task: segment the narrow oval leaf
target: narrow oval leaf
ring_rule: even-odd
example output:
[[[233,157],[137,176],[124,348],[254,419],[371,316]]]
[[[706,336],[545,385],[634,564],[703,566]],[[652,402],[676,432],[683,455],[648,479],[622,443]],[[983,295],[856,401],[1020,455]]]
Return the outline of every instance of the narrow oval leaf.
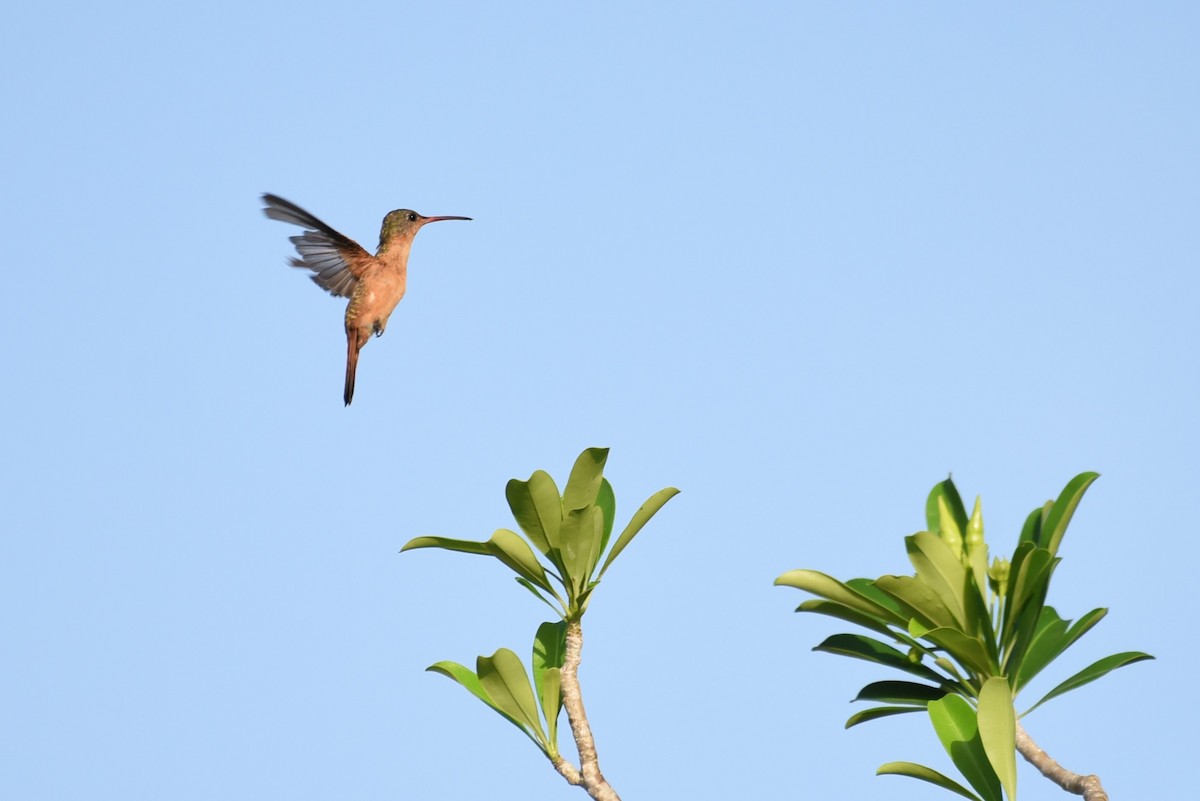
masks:
[[[903,626],[908,622],[906,617],[878,603],[828,575],[814,570],[800,569],[786,572],[775,580],[774,585],[793,587],[846,606],[853,610],[883,622]]]
[[[542,730],[538,708],[528,675],[518,656],[510,650],[501,648],[490,657],[479,656],[477,660],[477,671],[480,683],[496,707],[528,729],[546,749],[547,742]]]
[[[509,507],[519,527],[540,552],[548,554],[550,547],[548,538],[530,491],[529,482],[519,480],[514,478],[507,483],[505,493]]]
[[[943,676],[919,661],[913,662],[907,654],[882,642],[863,635],[845,634],[838,634],[829,637],[812,650],[862,659],[916,675],[931,681],[940,683],[947,679]]]
[[[1042,704],[1052,699],[1093,681],[1120,667],[1142,661],[1154,659],[1151,655],[1141,652],[1123,652],[1100,659],[1072,676],[1054,688],[1022,715],[1027,715]]]
[[[593,555],[597,552],[603,533],[603,514],[597,506],[587,506],[572,510],[564,517],[560,533],[560,545],[563,568],[565,572],[564,581],[569,587],[569,597],[578,599],[590,581],[590,567],[594,566]]]
[[[981,795],[985,801],[1002,801],[1001,785],[986,755],[979,735],[975,709],[964,699],[957,695],[947,695],[943,699],[930,702],[928,706],[930,719],[939,738],[954,764],[975,791]]]
[[[483,688],[476,674],[461,664],[450,661],[441,661],[430,666],[426,670],[444,675],[460,684],[489,706],[500,711],[492,701]]]
[[[423,548],[437,548],[457,552],[481,555],[491,555],[485,542],[468,541],[434,536],[422,536],[410,540],[401,548],[401,552]]]
[[[1064,650],[1084,635],[1107,615],[1108,610],[1105,608],[1097,608],[1082,616],[1079,620],[1072,624],[1066,634],[1066,646],[1064,646]]]
[[[561,670],[565,657],[565,645],[566,625],[565,621],[543,622],[539,627],[533,644],[532,663],[535,690],[547,725],[548,743],[553,753],[557,753],[557,721],[562,708],[561,689]]]
[[[892,706],[890,707],[877,707],[859,712],[853,715],[846,721],[845,728],[848,729],[858,724],[881,718],[907,713],[920,712],[924,708],[917,706]]]
[[[506,499],[519,526],[533,544],[557,566],[557,540],[562,517],[561,501],[556,484],[546,472],[539,470],[533,473],[528,481],[510,480],[506,486]]]
[[[574,510],[593,505],[596,501],[602,482],[602,476],[608,453],[608,448],[588,448],[579,455],[572,469],[562,496],[562,506],[565,513]]]
[[[1053,607],[1045,606],[1038,622],[1037,630],[1021,661],[1016,690],[1020,690],[1046,666],[1060,655],[1106,616],[1108,609],[1098,608],[1090,611],[1074,623],[1060,619]]]
[[[963,797],[977,801],[983,801],[978,796],[968,790],[942,774],[930,768],[915,763],[905,762],[892,762],[881,766],[877,771],[877,775],[899,775],[911,777],[925,781],[958,794]]]
[[[912,682],[902,681],[881,681],[866,685],[853,700],[858,701],[866,700],[923,706],[946,696],[948,691],[939,687]]]
[[[527,542],[513,531],[506,529],[497,529],[487,543],[489,552],[516,573],[547,592],[555,593],[542,566]]]
[[[1056,500],[1044,524],[1042,534],[1042,543],[1052,554],[1056,554],[1071,518],[1088,487],[1100,476],[1096,472],[1086,472],[1078,475],[1069,482]]]
[[[544,471],[535,471],[531,476],[529,482],[530,493],[550,547],[550,554],[558,554],[560,547],[559,537],[563,516],[562,503],[558,488],[552,477]]]
[[[1004,674],[1019,676],[1023,671],[1022,664],[1028,649],[1037,631],[1037,624],[1044,609],[1050,581],[1059,560],[1043,548],[1036,548],[1027,554],[1014,574],[1010,584],[1010,595],[1002,635],[1002,647],[1007,650],[1003,667]]]
[[[1053,502],[1047,502],[1044,506],[1033,510],[1027,517],[1023,525],[1022,531],[1018,541],[1018,545],[1028,542],[1036,546],[1041,543],[1041,534],[1043,522],[1051,507]]]
[[[565,660],[566,638],[566,621],[556,621],[542,623],[537,630],[533,647],[532,663],[535,679],[540,673],[549,668],[557,667],[561,668]]]
[[[677,488],[669,487],[657,492],[648,499],[637,511],[617,539],[605,560],[597,578],[601,578],[611,564],[649,520],[672,498],[680,492]]]
[[[959,555],[953,552],[948,544],[929,532],[922,532],[905,538],[908,556],[916,571],[917,579],[936,593],[943,606],[949,610],[963,631],[974,631],[974,623],[967,620],[965,595],[968,586],[966,570]]]
[[[544,603],[548,606],[557,614],[561,615],[564,613],[566,606],[565,602],[555,593],[555,597],[559,602],[563,609],[555,607],[553,603],[539,592],[535,586],[527,580],[519,576],[515,578],[519,584],[533,594],[536,598]]]
[[[604,514],[600,507],[593,505],[585,508],[585,516],[581,530],[581,540],[580,565],[582,569],[580,589],[581,593],[592,581],[593,574],[600,558],[604,532]]]
[[[955,616],[945,605],[934,589],[912,576],[903,576],[887,575],[876,580],[875,585],[900,603],[908,617],[914,617],[928,628],[962,628]]]
[[[980,637],[969,637],[956,629],[944,628],[935,628],[922,633],[923,638],[939,646],[963,666],[976,675],[989,676],[999,673],[999,667],[993,660],[990,651]]]
[[[556,667],[547,670],[543,673],[538,683],[539,698],[541,703],[548,730],[547,741],[551,757],[557,755],[557,724],[562,708],[561,685],[561,669]]]
[[[1055,563],[1053,555],[1044,548],[1022,545],[1015,551],[1011,567],[1004,616],[1004,621],[1001,633],[1005,645],[1010,648],[1017,638],[1016,623],[1031,602],[1036,603],[1045,598]],[[1031,640],[1035,631],[1031,631],[1026,633]]]
[[[616,508],[615,495],[611,485],[606,478],[601,481],[601,487],[596,500],[596,506],[600,508],[604,516],[604,529],[599,552],[603,554],[608,545],[614,525]]]
[[[1016,799],[1016,783],[1015,714],[1011,689],[1006,678],[992,677],[986,681],[980,691],[977,712],[977,718],[980,736],[984,751],[992,768],[1004,789],[1009,801]]]
[[[843,604],[822,599],[811,599],[803,602],[797,607],[796,612],[810,612],[834,617],[860,626],[883,635],[903,641],[906,645],[919,647],[918,641],[899,631],[895,631],[877,619],[864,614]]]
[[[546,745],[537,738],[521,721],[514,717],[494,702],[485,689],[477,675],[464,666],[450,661],[442,661],[430,666],[426,670],[447,676],[464,687],[479,699],[519,729],[535,743],[543,752],[547,752]]]
[[[904,619],[901,613],[900,605],[891,597],[878,588],[873,579],[859,578],[854,578],[844,581],[845,586],[857,593],[892,611],[899,621]]]
[[[1045,606],[1040,616],[1035,633],[1018,668],[1017,677],[1014,689],[1018,691],[1034,676],[1062,652],[1065,642],[1068,622],[1061,619],[1053,607]]]

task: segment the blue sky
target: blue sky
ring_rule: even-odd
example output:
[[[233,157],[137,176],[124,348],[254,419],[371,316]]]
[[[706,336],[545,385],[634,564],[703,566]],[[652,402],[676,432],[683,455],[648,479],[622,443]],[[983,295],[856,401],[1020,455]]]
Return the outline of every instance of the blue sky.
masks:
[[[0,31],[2,208],[10,233],[3,315],[2,603],[6,644],[0,797],[22,799],[580,798],[516,731],[426,666],[510,647],[525,655],[544,610],[491,561],[398,548],[421,533],[481,539],[509,523],[503,484],[540,468],[563,478],[581,448],[608,445],[620,521],[663,485],[682,489],[610,571],[587,616],[582,683],[606,774],[625,798],[937,797],[933,787],[872,773],[891,759],[947,765],[926,721],[911,717],[843,731],[853,694],[881,671],[808,650],[841,626],[791,613],[804,596],[770,583],[788,568],[813,567],[843,578],[907,571],[901,537],[922,528],[925,493],[950,471],[967,499],[983,494],[989,541],[1007,553],[1025,515],[1085,469],[1101,472],[1069,531],[1050,600],[1066,618],[1109,605],[1111,615],[1045,676],[1042,691],[1102,654],[1139,649],[1158,656],[1047,705],[1026,721],[1032,736],[1067,767],[1100,774],[1113,798],[1163,798],[1183,786],[1192,751],[1176,734],[1198,652],[1184,635],[1196,549],[1198,204],[1197,9],[1190,3],[1071,3],[1000,9],[952,4],[424,4],[18,4]],[[262,217],[258,195],[280,193],[372,249],[383,214],[396,207],[476,218],[423,231],[413,247],[408,297],[361,356],[355,405],[342,408],[343,306],[285,265],[295,229]],[[1060,794],[1022,764],[1022,798]]]

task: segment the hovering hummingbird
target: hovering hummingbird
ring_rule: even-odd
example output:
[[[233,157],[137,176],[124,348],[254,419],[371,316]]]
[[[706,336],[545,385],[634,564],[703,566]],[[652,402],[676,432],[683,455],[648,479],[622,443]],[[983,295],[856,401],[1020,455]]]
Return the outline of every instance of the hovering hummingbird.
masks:
[[[273,194],[263,194],[264,212],[268,218],[294,224],[306,229],[303,234],[290,237],[300,257],[290,259],[291,266],[311,270],[314,283],[336,296],[350,298],[345,315],[345,329],[347,337],[347,360],[344,393],[345,404],[349,406],[353,398],[358,354],[371,335],[379,336],[384,333],[390,315],[405,294],[408,257],[414,237],[424,224],[444,220],[470,220],[470,217],[452,216],[425,217],[409,209],[392,210],[383,219],[378,249],[373,256],[357,243],[294,204]]]

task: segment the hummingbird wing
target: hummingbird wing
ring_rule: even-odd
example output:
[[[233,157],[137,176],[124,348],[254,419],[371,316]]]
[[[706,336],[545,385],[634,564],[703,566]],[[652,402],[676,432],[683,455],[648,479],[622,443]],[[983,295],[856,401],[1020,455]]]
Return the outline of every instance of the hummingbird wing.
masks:
[[[350,298],[365,267],[371,260],[370,254],[356,242],[337,231],[311,214],[287,200],[268,193],[261,196],[265,203],[264,212],[268,218],[293,224],[307,229],[303,234],[289,238],[301,257],[289,260],[293,267],[308,269],[314,273],[311,277],[316,284],[336,296]]]

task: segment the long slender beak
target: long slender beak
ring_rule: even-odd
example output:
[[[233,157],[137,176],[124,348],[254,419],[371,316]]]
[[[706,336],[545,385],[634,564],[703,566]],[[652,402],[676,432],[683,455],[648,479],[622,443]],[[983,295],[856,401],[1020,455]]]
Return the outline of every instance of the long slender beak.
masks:
[[[425,224],[438,221],[453,220],[462,220],[469,221],[473,218],[461,216],[434,216],[424,218],[422,224]]]

